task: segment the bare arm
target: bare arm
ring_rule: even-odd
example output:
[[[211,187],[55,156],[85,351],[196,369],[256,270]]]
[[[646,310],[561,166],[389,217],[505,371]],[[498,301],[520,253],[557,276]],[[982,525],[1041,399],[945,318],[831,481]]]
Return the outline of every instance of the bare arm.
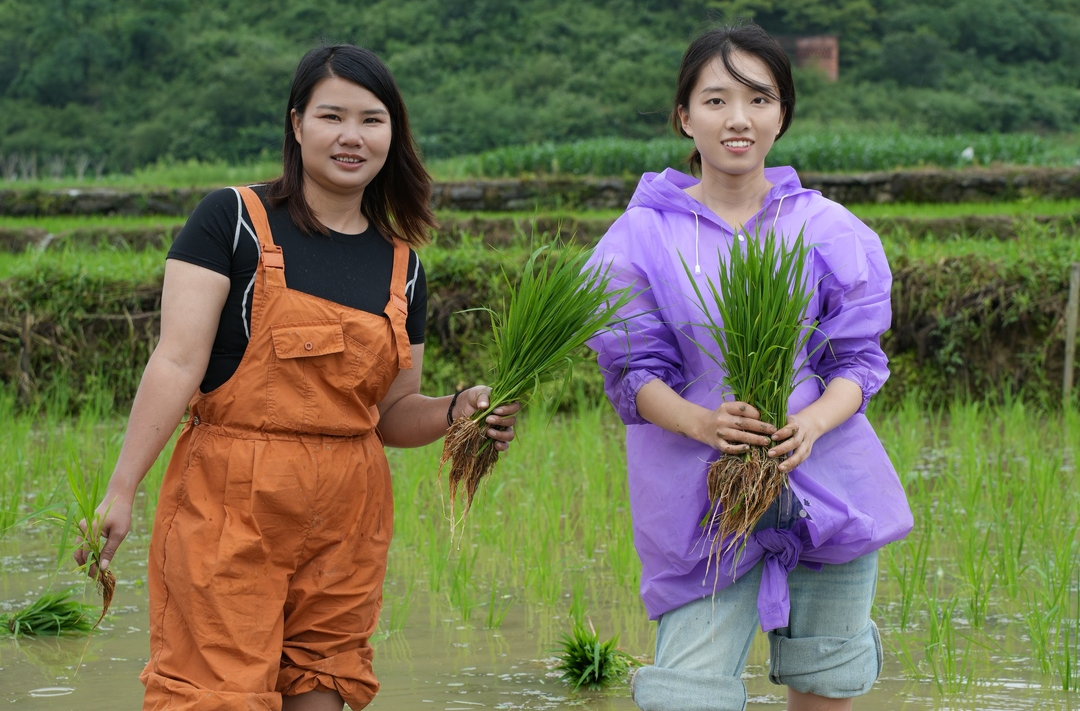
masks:
[[[162,300],[160,339],[145,368],[132,407],[122,447],[103,500],[96,511],[102,518],[99,530],[88,535],[105,535],[108,539],[102,551],[101,567],[105,568],[130,530],[132,504],[138,486],[176,429],[189,401],[205,374],[220,317],[230,286],[229,278],[205,268],[170,258],[166,263]],[[74,555],[80,566],[86,562],[88,551],[80,548]]]
[[[447,429],[447,412],[453,396],[430,397],[419,394],[424,348],[423,344],[413,344],[411,348],[413,368],[400,371],[383,400],[379,403],[380,421],[378,427],[385,445],[400,448],[424,446],[444,436]],[[514,437],[513,426],[516,420],[514,414],[521,408],[517,403],[499,408],[485,420],[491,427],[487,433],[500,451],[506,450]],[[453,418],[468,416],[487,407],[490,389],[485,386],[475,386],[461,392],[455,404]]]
[[[714,411],[686,400],[660,379],[654,379],[640,388],[636,398],[638,414],[650,422],[668,431],[688,437],[728,454],[736,454],[747,450],[750,445],[769,446],[773,442],[767,437],[777,431],[774,426],[760,420],[760,412],[745,402],[726,402]]]

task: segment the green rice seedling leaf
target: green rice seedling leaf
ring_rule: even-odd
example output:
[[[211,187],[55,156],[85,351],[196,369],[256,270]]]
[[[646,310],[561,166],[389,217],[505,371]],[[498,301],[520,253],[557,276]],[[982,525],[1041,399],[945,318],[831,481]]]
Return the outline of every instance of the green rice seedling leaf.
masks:
[[[560,679],[570,685],[574,691],[584,688],[594,690],[602,689],[620,681],[633,667],[640,666],[640,662],[630,655],[617,648],[618,635],[604,642],[600,642],[599,635],[590,623],[588,630],[580,621],[576,621],[570,633],[564,633],[561,638],[561,647],[558,653],[559,660],[555,668],[562,673]]]
[[[683,263],[705,321],[699,325],[713,338],[719,357],[702,344],[696,343],[723,371],[724,388],[737,400],[749,403],[761,413],[761,419],[780,428],[786,424],[788,400],[797,384],[795,378],[800,366],[795,357],[804,350],[817,323],[807,323],[806,314],[813,292],[806,278],[806,264],[810,249],[802,231],[789,243],[770,229],[738,241],[725,259],[722,254],[716,279],[707,276],[702,290],[687,264]],[[702,523],[706,525],[718,524],[710,553],[716,557],[744,540],[747,533],[786,483],[786,477],[764,447],[753,447],[743,456],[723,456],[710,466],[708,475],[711,510]]]
[[[95,627],[92,619],[93,607],[79,602],[73,598],[73,589],[67,589],[62,591],[45,593],[25,608],[2,618],[2,627],[13,636],[58,636],[66,634],[80,634],[89,632]]]
[[[584,344],[591,336],[613,324],[617,310],[630,301],[629,289],[610,292],[607,270],[585,270],[590,251],[579,247],[565,246],[553,255],[546,246],[533,251],[515,283],[504,267],[503,276],[509,288],[509,301],[502,310],[484,308],[491,316],[492,340],[489,345],[493,372],[488,408],[455,421],[447,432],[439,468],[452,460],[449,476],[451,520],[455,522],[453,510],[459,487],[464,487],[464,515],[470,507],[478,485],[494,466],[499,454],[485,433],[484,419],[498,407],[515,402],[527,404],[544,384],[562,380],[561,393],[568,390],[574,367],[585,359]]]

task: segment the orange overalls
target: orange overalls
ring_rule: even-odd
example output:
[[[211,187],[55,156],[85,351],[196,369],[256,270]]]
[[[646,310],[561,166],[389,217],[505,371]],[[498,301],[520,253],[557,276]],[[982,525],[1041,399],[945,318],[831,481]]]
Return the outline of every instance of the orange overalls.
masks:
[[[405,289],[409,247],[395,240],[392,284],[385,315],[367,313],[286,288],[282,250],[274,244],[262,203],[251,189],[240,188],[262,249],[252,302],[250,341],[235,375],[210,393],[196,393],[163,482],[152,535],[149,570],[151,657],[140,678],[146,686],[144,709],[281,709],[281,696],[335,688],[354,710],[368,705],[378,689],[369,640],[377,625],[392,527],[393,505],[389,469],[376,428],[379,416],[377,407],[401,368],[413,367],[407,334]]]

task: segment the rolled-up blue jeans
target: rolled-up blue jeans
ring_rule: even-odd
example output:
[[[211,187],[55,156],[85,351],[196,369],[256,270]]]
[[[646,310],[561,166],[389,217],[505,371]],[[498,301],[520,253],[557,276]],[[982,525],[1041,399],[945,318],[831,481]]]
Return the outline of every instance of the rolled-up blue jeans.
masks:
[[[842,565],[824,565],[820,572],[799,565],[787,576],[791,603],[789,626],[768,632],[770,649],[769,678],[773,683],[786,685],[797,691],[833,698],[849,698],[867,693],[881,671],[882,651],[877,629],[870,616],[877,578],[877,552],[873,552]],[[731,585],[711,595],[663,614],[658,621],[655,662],[637,670],[632,680],[632,698],[642,711],[741,711],[746,708],[747,692],[741,677],[753,639],[759,628],[757,600],[764,562],[760,562]],[[797,498],[785,489],[754,528],[790,528],[802,510]]]

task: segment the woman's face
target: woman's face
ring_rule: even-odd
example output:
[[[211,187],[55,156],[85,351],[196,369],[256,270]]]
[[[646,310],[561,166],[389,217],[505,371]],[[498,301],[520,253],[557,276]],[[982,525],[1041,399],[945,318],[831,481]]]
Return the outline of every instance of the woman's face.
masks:
[[[780,131],[784,112],[779,101],[738,81],[729,73],[719,54],[703,67],[685,105],[678,108],[683,129],[693,140],[701,155],[703,178],[753,176],[763,170],[765,158]],[[759,58],[735,51],[730,57],[732,67],[747,79],[770,88],[774,97],[779,95],[775,80],[767,66]]]
[[[293,111],[291,115],[294,134],[301,149],[306,190],[317,189],[340,195],[355,193],[362,197],[364,189],[384,166],[391,145],[392,135],[389,110],[369,89],[339,77],[331,77],[321,80],[316,84],[303,114]]]

